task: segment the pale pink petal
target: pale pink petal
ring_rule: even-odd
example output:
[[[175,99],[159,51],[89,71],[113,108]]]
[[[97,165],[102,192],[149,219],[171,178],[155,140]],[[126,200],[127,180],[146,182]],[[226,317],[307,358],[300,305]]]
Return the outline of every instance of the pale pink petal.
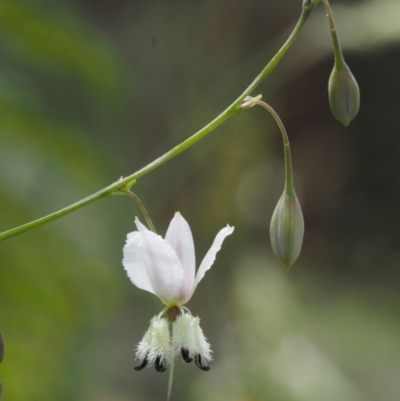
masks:
[[[180,292],[183,282],[183,269],[182,264],[169,244],[159,236],[148,230],[147,231],[135,232],[129,234],[124,249],[123,265],[130,279],[139,288],[151,292],[160,298],[163,303],[168,304],[172,304],[180,299]]]
[[[197,272],[195,282],[195,288],[204,276],[206,272],[210,269],[214,262],[215,261],[216,255],[221,248],[223,242],[225,238],[229,235],[233,233],[235,227],[232,227],[228,226],[219,231],[211,247],[204,258]]]
[[[195,269],[195,254],[193,238],[190,228],[187,222],[179,212],[177,212],[171,222],[167,231],[165,239],[168,244],[172,247],[182,264],[184,271],[184,279],[180,294],[182,299],[186,298],[188,294],[192,294],[194,289]]]

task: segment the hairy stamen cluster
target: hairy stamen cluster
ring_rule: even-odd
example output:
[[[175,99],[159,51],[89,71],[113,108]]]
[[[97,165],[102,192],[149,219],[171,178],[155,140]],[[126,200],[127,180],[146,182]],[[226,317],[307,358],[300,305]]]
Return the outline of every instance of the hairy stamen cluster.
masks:
[[[157,316],[151,319],[149,328],[140,342],[137,347],[136,356],[141,361],[140,365],[136,366],[134,370],[141,370],[149,364],[154,364],[155,368],[158,372],[162,372],[166,371],[172,355],[171,346],[171,339],[168,322],[165,318],[161,318]]]
[[[157,316],[152,319],[149,328],[140,342],[137,347],[136,356],[141,362],[135,369],[139,371],[149,365],[154,365],[156,371],[161,372],[166,371],[174,357],[181,354],[184,361],[189,363],[194,360],[197,366],[206,372],[211,368],[207,365],[212,359],[210,346],[200,326],[200,319],[184,312],[178,316],[173,324],[173,339],[171,336],[168,320]]]
[[[189,314],[181,314],[177,319],[175,323],[174,334],[174,344],[175,354],[181,354],[184,361],[188,363],[192,362],[194,360],[197,366],[203,370],[207,371],[211,368],[206,363],[212,360],[210,345],[207,341],[200,326],[200,320],[198,317],[194,317]]]

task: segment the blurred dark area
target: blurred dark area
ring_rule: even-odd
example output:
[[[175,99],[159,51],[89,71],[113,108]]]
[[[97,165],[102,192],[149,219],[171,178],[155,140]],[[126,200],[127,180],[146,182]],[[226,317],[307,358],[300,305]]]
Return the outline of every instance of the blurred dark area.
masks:
[[[328,22],[322,4],[315,9],[290,51],[252,95],[259,95],[279,113],[291,140],[295,185],[303,210],[306,228],[302,254],[288,273],[272,255],[269,239],[269,222],[284,185],[283,142],[273,119],[261,108],[251,108],[228,120],[195,146],[137,181],[133,189],[147,207],[159,233],[164,233],[175,211],[180,211],[192,226],[198,266],[218,231],[227,224],[236,226],[187,307],[198,316],[215,353],[210,373],[177,361],[173,400],[262,401],[397,401],[400,390],[400,297],[400,170],[399,101],[400,85],[400,4],[397,0],[331,1],[345,59],[361,87],[361,107],[357,118],[346,128],[331,116],[326,85],[334,63]],[[145,166],[210,122],[240,95],[284,43],[300,15],[302,1],[222,0],[185,1],[1,0],[0,9],[0,232],[54,212]],[[0,243],[0,330],[7,342],[7,352],[0,369],[4,400],[113,401],[165,399],[168,377],[150,368],[137,373],[134,350],[152,319],[164,307],[155,296],[133,287],[122,266],[122,249],[127,233],[134,230],[134,218],[141,213],[129,197],[115,196],[95,203],[61,219]]]

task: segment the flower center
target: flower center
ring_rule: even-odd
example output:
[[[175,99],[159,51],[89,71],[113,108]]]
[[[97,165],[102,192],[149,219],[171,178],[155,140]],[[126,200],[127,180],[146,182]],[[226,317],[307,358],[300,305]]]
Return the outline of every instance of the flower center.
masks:
[[[169,319],[171,322],[175,322],[177,318],[177,317],[181,315],[181,311],[180,308],[175,305],[171,307],[167,310],[167,315]]]

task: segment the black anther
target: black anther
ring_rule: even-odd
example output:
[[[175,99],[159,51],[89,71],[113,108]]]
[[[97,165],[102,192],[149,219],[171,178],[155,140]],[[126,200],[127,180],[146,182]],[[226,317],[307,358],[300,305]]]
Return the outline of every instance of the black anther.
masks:
[[[192,362],[193,360],[194,359],[189,356],[189,352],[188,349],[182,347],[181,350],[182,357],[185,362],[188,363]]]
[[[157,372],[165,372],[167,369],[165,365],[163,360],[162,360],[160,356],[159,355],[156,359],[155,364],[155,368]]]
[[[141,363],[141,364],[133,368],[137,371],[139,371],[146,367],[146,366],[148,362],[147,355],[146,355],[142,362]]]
[[[210,367],[204,363],[203,362],[200,354],[197,354],[194,359],[197,366],[201,369],[205,371],[209,371],[210,369]]]

